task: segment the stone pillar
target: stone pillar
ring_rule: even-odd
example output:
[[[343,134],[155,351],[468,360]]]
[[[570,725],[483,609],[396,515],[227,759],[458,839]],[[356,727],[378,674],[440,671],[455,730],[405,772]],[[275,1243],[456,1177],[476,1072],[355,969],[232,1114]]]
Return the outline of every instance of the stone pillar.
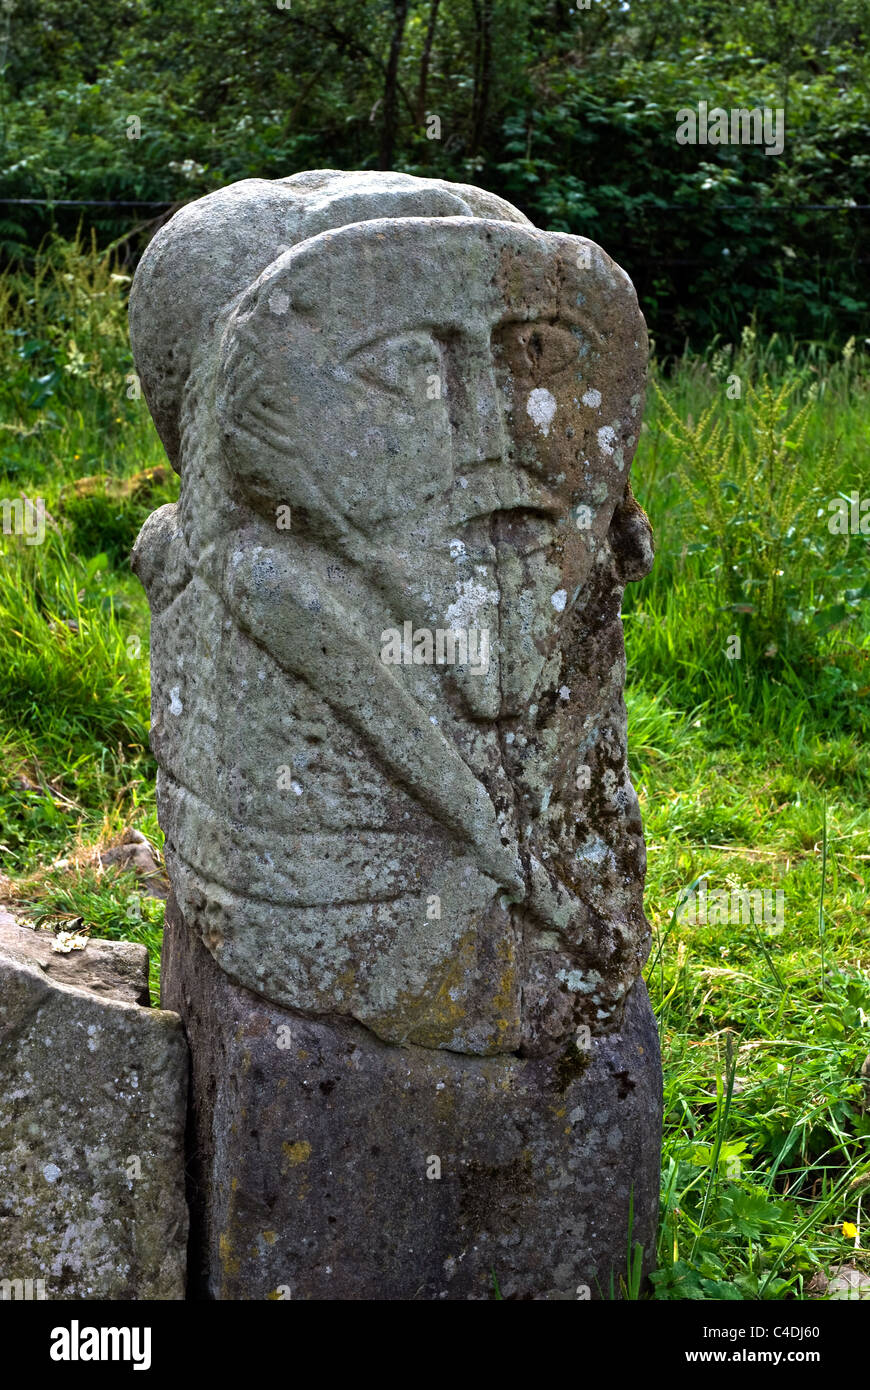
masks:
[[[641,419],[648,339],[630,280],[598,247],[581,238],[536,230],[516,209],[480,189],[399,175],[319,172],[233,185],[182,209],[151,243],[133,283],[130,330],[144,393],[181,484],[181,500],[149,518],[133,555],[152,607],[153,747],[159,763],[158,800],[173,888],[164,952],[164,1003],[181,1013],[192,1049],[192,1208],[195,1287],[207,1298],[607,1298],[627,1271],[629,1234],[651,1260],[657,1211],[661,1083],[655,1027],[640,974],[650,943],[642,902],[645,855],[639,811],[627,771],[621,593],[652,564],[651,531],[627,481]]]

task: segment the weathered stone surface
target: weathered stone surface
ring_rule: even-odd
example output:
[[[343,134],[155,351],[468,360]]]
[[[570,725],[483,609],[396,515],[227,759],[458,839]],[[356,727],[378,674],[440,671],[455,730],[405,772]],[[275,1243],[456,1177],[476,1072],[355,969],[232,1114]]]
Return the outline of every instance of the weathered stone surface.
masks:
[[[52,980],[86,990],[91,993],[148,1007],[150,1002],[148,950],[139,943],[89,939],[84,949],[63,954],[53,950],[54,933],[34,930],[19,924],[11,914],[0,908],[0,953],[31,963]]]
[[[503,1299],[609,1298],[611,1269],[617,1293],[627,1265],[629,1202],[635,1206],[633,1241],[653,1252],[658,1204],[656,1151],[661,1115],[657,1033],[643,982],[632,990],[620,1033],[596,1037],[587,1053],[572,1044],[548,1057],[465,1057],[445,1050],[386,1045],[356,1023],[298,1017],[233,984],[182,922],[171,899],[164,949],[164,999],[184,1015],[191,1047],[193,1128],[199,1139],[190,1161],[193,1234],[192,1295],[220,1299],[486,1299],[495,1297],[494,1275]]]
[[[514,209],[479,190],[403,176],[320,171],[273,182],[246,181],[187,206],[155,238],[138,269],[131,300],[131,335],[143,388],[181,485],[181,500],[148,519],[133,555],[152,607],[152,730],[166,858],[181,917],[234,984],[325,1029],[321,1047],[328,1058],[347,1029],[365,1028],[373,1057],[388,1043],[418,1069],[511,1069],[552,1087],[552,1071],[580,1031],[619,1053],[623,1013],[650,945],[642,901],[645,855],[638,804],[626,770],[622,592],[652,564],[651,531],[627,480],[641,420],[647,349],[646,331],[630,281],[599,247],[578,237],[538,231]],[[546,1148],[555,1095],[503,1088],[501,1121]],[[638,1187],[652,1193],[658,1156],[653,1110],[647,1104],[636,1137],[646,1165]],[[601,1228],[625,1218],[603,1205],[597,1228],[602,1269],[610,1248]],[[596,1128],[612,1133],[615,1118],[596,1100]],[[202,1103],[195,1144],[217,1120]],[[467,649],[451,652],[444,635],[460,632]],[[390,1240],[389,1212],[369,1216]]]
[[[0,939],[0,1280],[39,1282],[47,1299],[180,1299],[185,1295],[187,1214],[184,1192],[184,1131],[187,1089],[187,1051],[177,1014],[143,1008],[129,999],[141,990],[141,957],[128,943],[91,942],[85,950],[43,961],[40,934],[5,924]]]

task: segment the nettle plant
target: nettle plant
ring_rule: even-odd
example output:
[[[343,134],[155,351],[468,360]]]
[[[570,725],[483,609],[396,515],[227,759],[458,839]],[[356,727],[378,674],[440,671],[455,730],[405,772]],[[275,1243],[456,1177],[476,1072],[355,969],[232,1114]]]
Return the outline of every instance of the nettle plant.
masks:
[[[685,554],[707,557],[707,577],[714,587],[718,611],[729,615],[730,630],[740,635],[743,656],[768,659],[796,654],[849,616],[848,607],[859,595],[843,588],[831,558],[828,529],[818,520],[831,489],[839,440],[816,448],[810,461],[806,438],[813,400],[798,408],[793,399],[798,384],[793,379],[775,387],[763,376],[756,387],[748,383],[725,421],[720,402],[713,400],[696,421],[682,419],[658,386],[662,431],[677,450],[677,470],[689,510],[690,541]]]

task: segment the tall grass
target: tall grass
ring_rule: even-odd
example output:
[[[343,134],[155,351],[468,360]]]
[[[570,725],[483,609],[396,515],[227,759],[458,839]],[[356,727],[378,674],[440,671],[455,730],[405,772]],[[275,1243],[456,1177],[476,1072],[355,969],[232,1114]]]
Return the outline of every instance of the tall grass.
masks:
[[[137,390],[127,335],[125,298],[129,280],[94,243],[55,241],[45,246],[30,273],[15,267],[0,278],[0,498],[42,498],[47,512],[44,543],[31,545],[27,537],[0,534],[0,862],[7,876],[21,877],[72,839],[91,839],[119,828],[145,805],[153,818],[153,765],[148,749],[148,616],[141,589],[128,568],[129,545],[149,510],[177,494],[167,468],[148,473],[166,461]],[[144,485],[116,484],[131,475]]]

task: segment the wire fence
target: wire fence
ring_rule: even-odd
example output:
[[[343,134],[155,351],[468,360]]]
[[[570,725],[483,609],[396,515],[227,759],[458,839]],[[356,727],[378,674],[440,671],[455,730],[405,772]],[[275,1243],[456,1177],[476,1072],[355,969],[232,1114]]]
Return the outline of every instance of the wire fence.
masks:
[[[27,205],[52,207],[69,206],[92,207],[118,207],[169,208],[177,205],[182,207],[187,200],[154,201],[132,200],[54,199],[14,198],[0,196],[0,203],[7,205]],[[870,210],[870,204],[845,203],[829,204],[769,204],[748,202],[746,203],[710,204],[708,210],[749,211],[803,211],[850,212]],[[683,203],[675,205],[659,204],[644,204],[636,211],[688,211],[697,210],[697,205]]]
[[[0,205],[63,208],[143,209],[165,211],[178,210],[197,198],[169,200],[138,200],[17,198],[0,196]],[[705,213],[734,212],[764,214],[771,212],[783,212],[862,213],[870,210],[870,205],[851,202],[830,204],[792,203],[747,203],[709,203],[703,209]],[[697,204],[655,204],[642,204],[634,210],[639,215],[672,212],[696,213],[700,210]],[[709,257],[671,257],[656,255],[656,263],[661,266],[706,267],[710,264]],[[855,266],[869,264],[870,257],[856,256],[844,248],[834,257]],[[807,252],[799,250],[793,254],[800,260],[807,260]],[[830,249],[826,249],[826,255],[831,255]]]

